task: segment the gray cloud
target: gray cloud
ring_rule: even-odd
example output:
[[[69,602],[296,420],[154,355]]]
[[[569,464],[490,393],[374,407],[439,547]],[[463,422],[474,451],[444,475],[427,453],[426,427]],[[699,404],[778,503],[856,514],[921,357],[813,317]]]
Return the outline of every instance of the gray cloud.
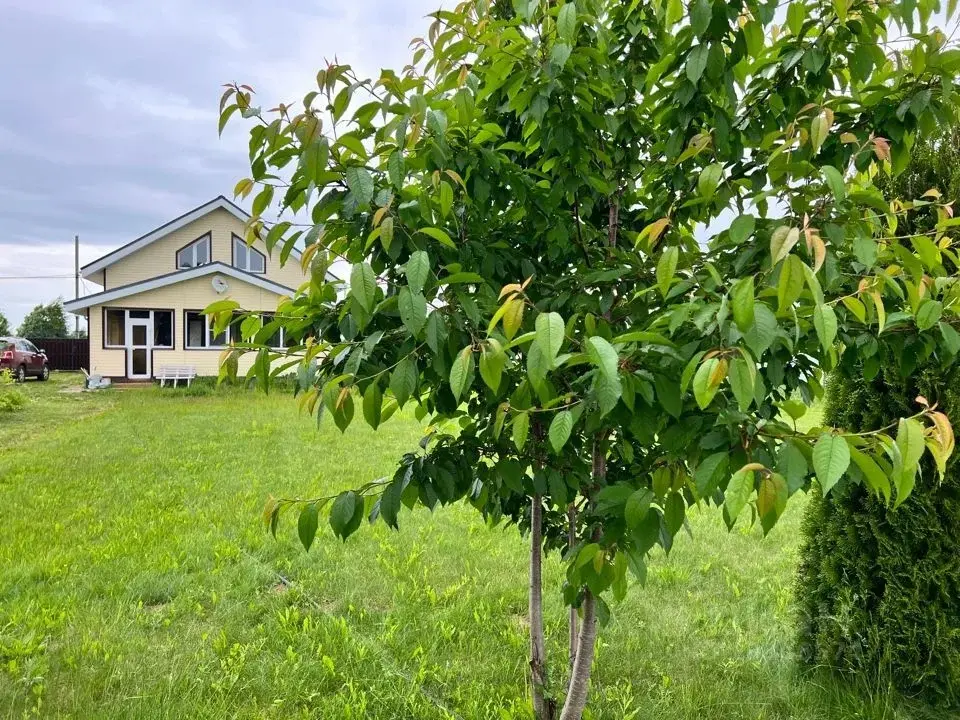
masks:
[[[69,277],[39,280],[0,280],[0,310],[16,325],[34,304],[73,294],[73,235],[81,237],[81,263],[87,262],[216,195],[230,195],[234,182],[247,171],[244,130],[238,125],[217,138],[217,104],[223,82],[238,81],[252,83],[264,103],[296,100],[312,87],[325,57],[352,63],[360,74],[375,75],[381,67],[399,67],[407,62],[409,38],[426,32],[426,14],[442,4],[439,0],[369,0],[261,3],[254,0],[177,0],[110,3],[91,0],[0,0],[5,40],[0,46],[0,107],[0,129],[0,276],[60,275]]]

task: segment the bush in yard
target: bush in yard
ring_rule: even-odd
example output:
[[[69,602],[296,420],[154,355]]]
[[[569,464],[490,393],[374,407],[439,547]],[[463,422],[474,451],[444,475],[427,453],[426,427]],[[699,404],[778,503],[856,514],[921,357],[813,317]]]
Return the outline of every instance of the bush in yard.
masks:
[[[934,197],[886,198],[871,182],[878,168],[903,169],[914,139],[955,118],[954,75],[960,60],[939,32],[917,31],[914,49],[895,60],[884,53],[886,25],[926,28],[930,10],[911,3],[792,3],[783,29],[773,30],[775,4],[598,0],[496,3],[479,0],[435,13],[425,38],[414,39],[413,65],[368,81],[340,63],[323,68],[300,106],[255,107],[249,86],[229,85],[221,100],[221,129],[236,112],[256,122],[250,132],[251,176],[237,183],[236,195],[253,197],[248,240],[260,234],[284,262],[296,246],[311,277],[265,326],[256,314],[243,319],[243,342],[224,356],[224,375],[235,372],[238,353],[257,352],[250,374],[266,390],[273,375],[296,367],[301,406],[345,430],[358,414],[375,429],[408,402],[431,424],[421,443],[402,458],[394,475],[333,497],[268,502],[264,517],[275,532],[282,513],[297,509],[299,536],[309,550],[324,508],[335,535],[346,539],[367,519],[397,526],[402,508],[467,502],[492,523],[513,523],[530,536],[529,611],[532,708],[538,718],[582,718],[598,628],[627,590],[629,571],[642,582],[654,546],[669,551],[691,505],[718,507],[731,528],[743,514],[771,529],[792,495],[815,479],[826,493],[857,479],[907,498],[926,447],[941,471],[954,442],[947,416],[921,404],[908,409],[896,425],[859,433],[822,428],[803,433],[781,418],[823,393],[821,379],[843,359],[904,340],[956,354],[951,327],[960,290],[950,275],[959,258],[938,236],[951,221],[950,208]],[[544,547],[562,551],[566,566],[565,599],[571,608],[571,664],[547,666],[544,649],[540,564]],[[933,208],[937,234],[906,239],[895,232],[898,217]],[[340,302],[325,270],[338,258],[350,263],[349,291]],[[206,308],[224,328],[241,308],[225,299]],[[281,353],[264,346],[280,326],[301,345]],[[882,333],[894,321],[903,332]]]
[[[16,383],[12,374],[9,370],[2,370],[0,373],[0,412],[13,412],[21,409],[27,404],[27,397],[16,387]]]
[[[799,645],[802,659],[813,665],[835,668],[871,682],[891,683],[902,692],[938,706],[960,706],[960,517],[960,469],[953,461],[940,482],[932,465],[923,463],[921,480],[902,506],[894,511],[862,485],[849,484],[826,499],[815,493],[804,521],[804,540],[796,594],[799,607]],[[865,380],[859,367],[836,373],[830,382],[825,419],[829,424],[854,430],[891,423],[911,405],[910,400],[920,393],[947,413],[960,413],[960,368],[945,369],[932,361],[915,378],[903,379],[894,361],[885,364],[872,380]]]
[[[960,706],[960,469],[951,462],[941,483],[930,466],[924,467],[923,478],[901,509],[892,511],[860,484],[825,498],[815,495],[804,522],[805,542],[798,575],[799,647],[802,659],[811,665],[832,667],[870,682],[889,682],[903,692],[939,706]],[[869,356],[861,363],[840,367],[831,380],[826,422],[853,430],[886,425],[908,408],[919,393],[949,415],[960,411],[960,372],[931,355],[928,347],[905,346],[899,354]],[[960,190],[960,151],[956,129],[915,147],[908,167],[900,176],[880,178],[878,183],[896,193],[939,189],[952,201]],[[900,233],[936,232],[937,216],[918,213],[902,222]]]

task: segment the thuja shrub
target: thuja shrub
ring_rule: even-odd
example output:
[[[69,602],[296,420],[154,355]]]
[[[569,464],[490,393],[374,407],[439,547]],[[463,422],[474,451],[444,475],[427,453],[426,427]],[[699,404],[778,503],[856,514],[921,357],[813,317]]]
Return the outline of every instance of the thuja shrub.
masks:
[[[849,483],[826,498],[815,491],[806,516],[797,588],[800,656],[806,664],[831,668],[862,682],[891,684],[901,692],[935,706],[957,708],[960,702],[960,465],[950,461],[942,481],[931,466],[924,466],[912,494],[895,510],[878,498],[863,484]],[[872,380],[864,379],[862,371],[836,372],[830,384],[826,423],[853,430],[881,426],[894,421],[922,395],[948,413],[960,410],[960,370],[928,366],[910,380],[901,378],[897,362],[882,363]]]

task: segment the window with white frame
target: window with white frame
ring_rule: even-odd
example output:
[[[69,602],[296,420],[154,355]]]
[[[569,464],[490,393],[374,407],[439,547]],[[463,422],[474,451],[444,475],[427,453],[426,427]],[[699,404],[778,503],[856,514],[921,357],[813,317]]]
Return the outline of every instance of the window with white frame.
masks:
[[[185,349],[198,349],[223,348],[232,344],[252,341],[252,337],[243,337],[242,326],[246,316],[239,314],[233,319],[225,330],[218,335],[214,335],[214,323],[211,318],[198,311],[185,311]],[[280,328],[269,338],[269,347],[284,348],[284,330]],[[268,322],[273,319],[272,315],[266,314],[261,317],[262,324],[257,328],[256,333]]]
[[[209,233],[177,251],[176,259],[177,269],[186,269],[200,266],[211,262],[211,246],[210,235]]]
[[[252,273],[265,273],[266,258],[262,253],[250,246],[239,236],[233,235],[233,265],[239,269]]]
[[[104,308],[103,336],[103,348],[109,348],[126,347],[126,326],[128,318],[152,320],[153,331],[152,348],[174,348],[173,337],[174,330],[173,311],[167,310],[155,310]]]

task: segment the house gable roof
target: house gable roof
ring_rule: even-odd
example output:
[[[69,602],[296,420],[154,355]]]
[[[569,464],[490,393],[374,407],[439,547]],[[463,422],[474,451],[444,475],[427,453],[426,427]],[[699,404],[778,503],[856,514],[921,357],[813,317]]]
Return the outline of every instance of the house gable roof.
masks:
[[[293,295],[295,290],[257,275],[246,272],[218,261],[196,267],[172,272],[142,281],[115,288],[64,303],[64,309],[73,313],[78,313],[89,307],[196,278],[214,274],[223,274],[280,295]]]
[[[191,210],[88,264],[81,268],[81,274],[85,277],[102,270],[130,255],[216,210],[221,209],[226,211],[245,224],[251,217],[248,213],[222,195],[212,200]],[[299,259],[300,253],[294,249],[291,254]]]

